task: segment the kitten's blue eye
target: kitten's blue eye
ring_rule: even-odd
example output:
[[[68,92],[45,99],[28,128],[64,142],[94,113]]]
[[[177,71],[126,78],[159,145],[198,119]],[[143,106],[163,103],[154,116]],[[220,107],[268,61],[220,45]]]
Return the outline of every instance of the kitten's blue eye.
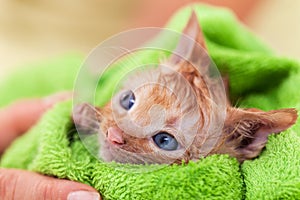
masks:
[[[161,132],[153,136],[153,139],[156,145],[160,148],[164,150],[171,151],[176,150],[178,147],[178,143],[176,139],[171,135],[166,132]]]
[[[128,110],[134,105],[135,101],[135,97],[134,93],[130,90],[126,92],[121,96],[120,101],[120,105],[126,110]]]

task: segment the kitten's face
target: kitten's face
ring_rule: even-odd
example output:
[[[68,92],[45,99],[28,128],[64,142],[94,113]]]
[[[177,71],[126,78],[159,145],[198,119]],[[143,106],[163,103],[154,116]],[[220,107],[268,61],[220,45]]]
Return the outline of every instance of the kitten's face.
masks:
[[[163,66],[159,66],[158,69],[145,71],[138,75],[132,76],[122,90],[118,94],[113,97],[112,101],[100,110],[101,114],[100,137],[101,148],[100,152],[103,159],[109,161],[114,160],[118,162],[145,163],[169,163],[187,161],[194,157],[199,156],[191,153],[198,132],[204,132],[207,125],[205,116],[209,116],[208,112],[209,108],[207,88],[203,87],[203,99],[198,99],[193,89],[187,81],[182,75]],[[201,100],[201,107],[198,105]]]

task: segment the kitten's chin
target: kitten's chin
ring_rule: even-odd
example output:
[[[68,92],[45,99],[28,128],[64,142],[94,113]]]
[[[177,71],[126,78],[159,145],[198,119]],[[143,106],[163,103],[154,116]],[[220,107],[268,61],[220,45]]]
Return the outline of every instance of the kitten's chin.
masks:
[[[101,146],[100,150],[99,155],[102,160],[106,162],[113,162],[124,163],[141,164],[141,162],[136,161],[138,160],[133,160],[132,157],[128,156],[125,152],[122,151],[125,151],[113,145],[115,144],[111,144],[107,141],[105,141]],[[130,152],[127,153],[130,154]]]
[[[126,155],[126,152],[113,144],[105,140],[102,144],[99,152],[99,156],[101,159],[102,160],[106,162],[111,162],[126,163],[141,164],[141,162],[137,162],[137,161],[132,159],[130,156]],[[130,152],[127,153],[130,154]]]

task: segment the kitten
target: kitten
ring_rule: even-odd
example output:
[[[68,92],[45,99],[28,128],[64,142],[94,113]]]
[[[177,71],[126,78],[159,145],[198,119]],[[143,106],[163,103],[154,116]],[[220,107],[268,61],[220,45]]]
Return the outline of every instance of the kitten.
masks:
[[[73,118],[77,127],[84,128],[86,132],[95,130],[99,135],[99,141],[101,145],[100,156],[104,161],[114,161],[124,163],[179,163],[197,159],[212,154],[229,154],[240,162],[257,157],[265,146],[269,134],[284,131],[295,123],[297,118],[297,111],[293,109],[283,109],[266,112],[256,109],[245,109],[232,107],[229,103],[225,104],[223,123],[219,123],[223,116],[221,112],[215,109],[212,103],[212,98],[222,98],[222,91],[214,86],[214,82],[209,79],[205,73],[208,71],[209,59],[206,53],[196,46],[200,45],[205,48],[204,38],[200,28],[197,17],[193,11],[175,50],[182,58],[173,53],[167,61],[160,64],[157,69],[146,70],[130,78],[130,82],[124,84],[123,90],[116,94],[108,104],[102,108],[96,108],[88,104],[80,104],[74,109]],[[216,127],[217,133],[211,133],[211,127]],[[199,72],[195,66],[202,66]],[[186,40],[187,36],[194,40]],[[208,116],[216,116],[214,119]]]

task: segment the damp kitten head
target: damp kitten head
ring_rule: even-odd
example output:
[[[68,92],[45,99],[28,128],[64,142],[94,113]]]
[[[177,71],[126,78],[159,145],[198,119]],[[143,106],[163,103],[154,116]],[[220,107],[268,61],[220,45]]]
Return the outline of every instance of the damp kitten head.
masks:
[[[148,71],[142,76],[145,83],[140,84],[136,87],[125,86],[119,93],[114,96],[112,100],[108,105],[101,109],[102,118],[100,131],[103,135],[99,138],[104,146],[101,150],[102,157],[107,160],[114,160],[120,162],[149,163],[171,163],[175,161],[180,162],[182,159],[189,160],[189,154],[186,150],[190,146],[196,135],[199,124],[200,117],[198,109],[197,102],[193,89],[187,84],[185,79],[175,72],[167,75],[162,72],[161,67],[156,70]],[[133,76],[130,81],[135,82]],[[134,76],[139,79],[140,76]]]
[[[155,69],[149,69],[142,71],[136,73],[125,82],[121,91],[115,95],[110,103],[101,110],[101,139],[102,146],[101,153],[104,160],[114,160],[120,162],[149,163],[169,163],[187,161],[191,159],[199,158],[201,152],[195,146],[199,144],[207,139],[208,129],[210,119],[211,107],[211,95],[208,88],[205,74],[208,70],[210,60],[203,46],[205,46],[204,39],[195,14],[194,12],[185,28],[176,48],[170,58],[163,62]]]
[[[130,80],[124,83],[122,90],[113,97],[110,103],[100,109],[97,108],[96,125],[89,120],[82,120],[88,116],[75,119],[76,123],[82,124],[86,127],[95,127],[100,136],[99,140],[101,144],[100,157],[106,161],[112,161],[134,163],[178,163],[213,154],[228,154],[236,158],[240,161],[255,158],[265,146],[269,134],[281,132],[293,125],[298,117],[295,109],[284,109],[266,112],[255,109],[247,109],[233,108],[228,104],[225,108],[226,117],[215,102],[226,103],[224,92],[218,83],[208,77],[210,60],[205,50],[199,46],[205,47],[204,39],[195,14],[193,13],[174,52],[169,59],[162,63],[156,68],[138,72],[128,79]]]

